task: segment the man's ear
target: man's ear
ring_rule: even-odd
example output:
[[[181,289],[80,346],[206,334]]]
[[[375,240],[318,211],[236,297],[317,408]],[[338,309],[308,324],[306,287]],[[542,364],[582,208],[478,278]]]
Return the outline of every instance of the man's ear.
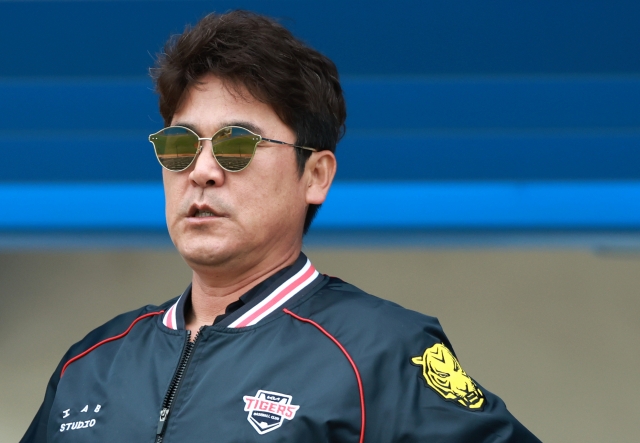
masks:
[[[306,194],[306,203],[318,205],[322,204],[325,200],[328,192],[331,185],[337,169],[337,162],[334,154],[328,150],[321,150],[323,151],[313,152],[305,164],[305,170],[303,178],[307,185]]]

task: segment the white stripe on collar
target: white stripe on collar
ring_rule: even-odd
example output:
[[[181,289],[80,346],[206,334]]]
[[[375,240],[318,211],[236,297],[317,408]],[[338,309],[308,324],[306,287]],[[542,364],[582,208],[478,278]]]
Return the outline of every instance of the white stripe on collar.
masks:
[[[178,330],[177,325],[176,313],[178,304],[183,295],[182,295],[178,299],[166,312],[163,318],[163,324],[170,329]]]
[[[259,303],[228,326],[230,328],[239,328],[254,325],[271,313],[315,280],[320,275],[308,259],[303,268],[276,289]]]
[[[259,303],[228,326],[230,328],[239,328],[254,325],[281,306],[287,301],[315,280],[320,275],[308,259],[306,263],[301,270],[287,280]],[[177,307],[184,293],[166,312],[163,318],[163,324],[170,329],[178,330],[176,317]]]

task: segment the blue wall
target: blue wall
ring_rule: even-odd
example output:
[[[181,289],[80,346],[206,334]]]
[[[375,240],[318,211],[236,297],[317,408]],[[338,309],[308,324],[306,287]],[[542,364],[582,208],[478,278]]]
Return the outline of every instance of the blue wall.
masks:
[[[0,232],[88,229],[123,231],[133,226],[95,221],[76,225],[83,200],[77,200],[89,183],[99,187],[104,210],[124,216],[132,210],[119,191],[150,192],[161,202],[160,171],[146,136],[162,127],[147,71],[167,37],[210,11],[243,7],[280,18],[294,33],[335,60],[341,73],[348,105],[347,135],[338,147],[338,184],[318,221],[318,229],[403,228],[403,220],[413,220],[412,229],[636,230],[640,227],[636,183],[640,178],[640,2],[591,1],[481,2],[457,1],[277,1],[180,1],[0,2],[0,40],[3,45],[0,81],[0,150],[9,156],[0,172]],[[404,205],[396,205],[394,220],[377,212],[357,211],[355,220],[341,208],[352,203],[366,207],[384,204],[380,196],[402,188]],[[19,206],[45,195],[52,208],[65,208],[62,222],[45,210],[36,224],[15,216]],[[161,211],[136,224],[135,229],[162,230]],[[523,185],[544,191],[514,194]],[[572,208],[569,220],[558,208]]]
[[[638,55],[640,3],[633,0],[543,0],[529,1],[495,0],[488,2],[461,0],[408,0],[385,1],[377,0],[163,1],[142,1],[0,2],[0,39],[3,43],[3,62],[0,66],[0,76],[145,76],[151,59],[149,55],[158,52],[169,35],[182,31],[186,23],[192,23],[208,12],[245,8],[277,17],[297,35],[332,58],[344,75],[371,76],[411,76],[570,74],[637,74],[640,70],[640,59]]]

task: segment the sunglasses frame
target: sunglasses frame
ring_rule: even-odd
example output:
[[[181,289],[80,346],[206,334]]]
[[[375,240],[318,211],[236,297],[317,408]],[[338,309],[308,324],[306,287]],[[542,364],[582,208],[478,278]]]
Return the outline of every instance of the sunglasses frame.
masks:
[[[163,128],[155,133],[149,135],[148,139],[154,147],[154,151],[156,158],[162,167],[167,170],[173,172],[182,172],[190,167],[194,162],[201,151],[203,146],[201,142],[207,140],[212,142],[212,155],[220,167],[227,172],[238,172],[242,171],[248,167],[254,158],[256,150],[259,144],[263,142],[269,142],[281,145],[290,146],[294,148],[306,150],[318,153],[318,149],[314,148],[297,145],[290,143],[272,139],[265,138],[260,135],[255,133],[244,127],[232,125],[223,127],[214,133],[212,137],[200,137],[193,129],[183,126],[176,125]],[[170,128],[178,128],[183,129],[193,134],[200,143],[190,163],[182,169],[177,170],[167,168],[160,160],[154,143],[151,138],[157,135]],[[245,166],[240,169],[235,170],[231,170],[221,165],[215,153],[215,144],[213,140],[220,132],[234,128],[241,129],[254,136],[257,137],[250,160]]]

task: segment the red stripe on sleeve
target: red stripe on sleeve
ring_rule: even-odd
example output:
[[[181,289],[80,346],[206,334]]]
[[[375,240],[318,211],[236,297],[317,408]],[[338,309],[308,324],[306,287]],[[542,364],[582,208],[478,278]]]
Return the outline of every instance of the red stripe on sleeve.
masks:
[[[120,334],[103,340],[99,342],[80,354],[72,358],[66,362],[61,371],[60,377],[62,377],[68,366],[72,363],[76,361],[85,356],[97,348],[109,342],[117,340],[127,335],[131,330],[136,323],[141,320],[148,317],[162,314],[165,311],[158,311],[145,314],[135,319],[130,325],[127,330]]]
[[[302,322],[308,323],[314,326],[338,346],[350,363],[354,371],[356,377],[359,390],[361,409],[361,430],[359,443],[363,443],[364,441],[366,416],[365,409],[363,385],[358,368],[348,352],[338,340],[328,332],[324,328],[314,321],[297,315],[285,308],[283,311],[287,314]]]

